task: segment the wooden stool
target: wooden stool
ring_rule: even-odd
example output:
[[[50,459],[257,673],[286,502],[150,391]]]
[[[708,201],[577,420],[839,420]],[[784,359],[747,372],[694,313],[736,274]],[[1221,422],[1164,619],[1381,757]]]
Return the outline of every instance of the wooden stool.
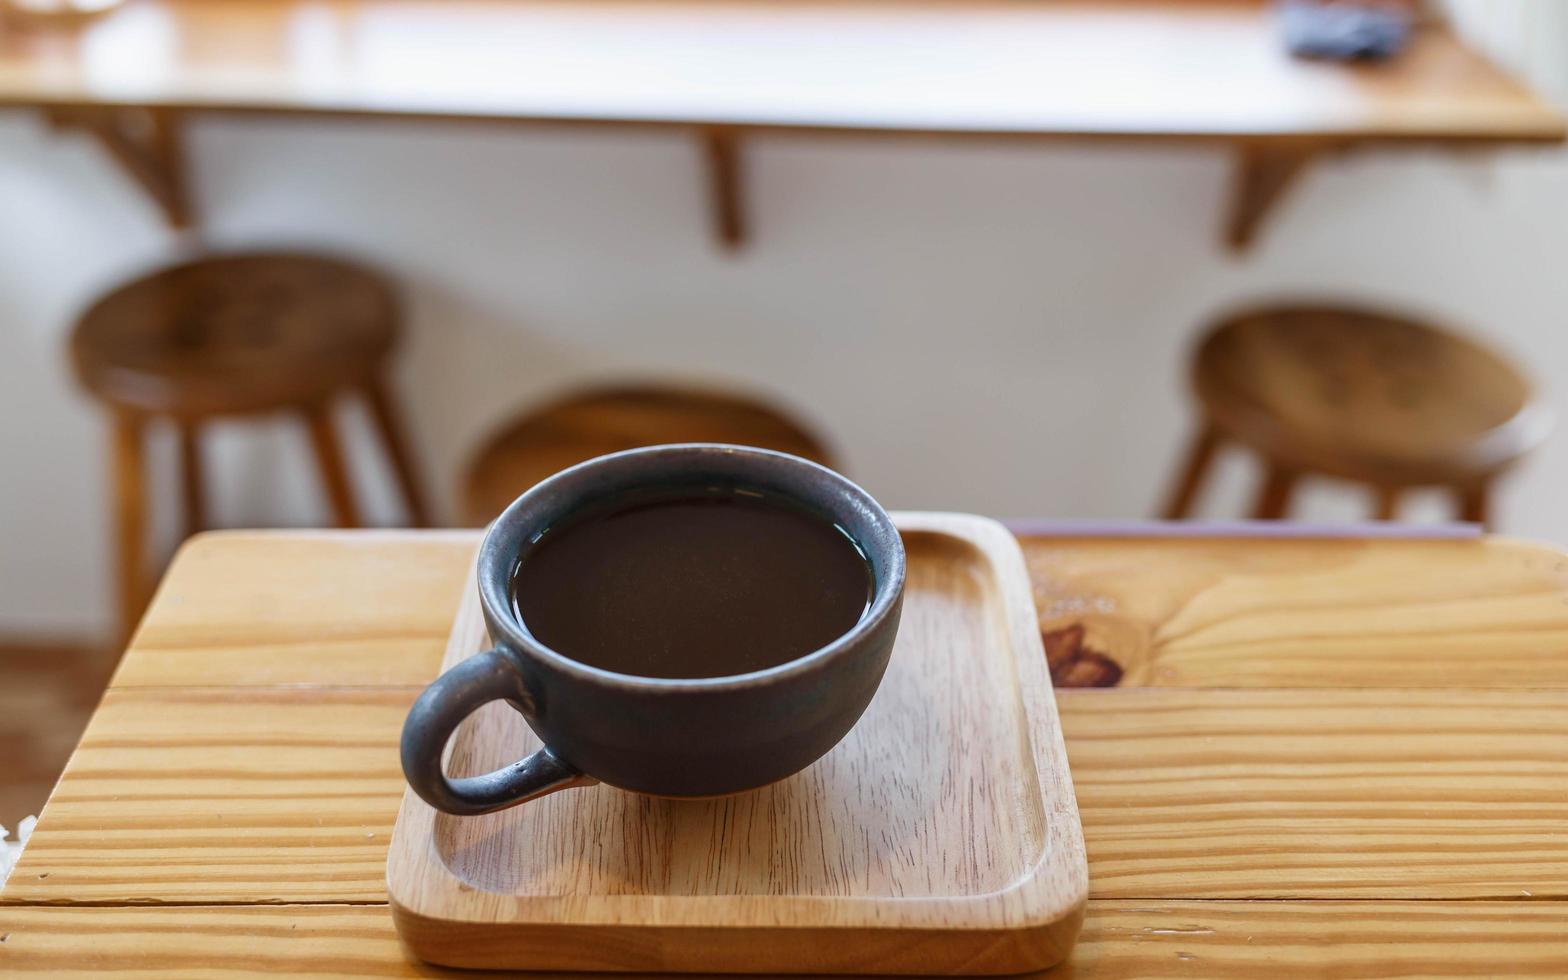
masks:
[[[1293,487],[1301,474],[1318,473],[1371,485],[1376,495],[1376,517],[1393,519],[1402,490],[1425,485],[1450,488],[1464,520],[1488,523],[1488,491],[1494,477],[1542,441],[1551,429],[1550,414],[1532,400],[1531,386],[1511,364],[1474,342],[1407,319],[1353,308],[1301,305],[1257,309],[1222,319],[1202,340],[1192,365],[1192,381],[1204,418],[1164,512],[1166,518],[1186,517],[1217,448],[1227,440],[1244,445],[1263,456],[1268,470],[1252,516],[1272,520],[1285,516]]]
[[[719,442],[753,446],[787,452],[834,468],[831,456],[817,437],[773,408],[745,396],[659,385],[627,385],[588,390],[568,396],[506,423],[482,446],[467,470],[464,491],[464,514],[470,524],[485,525],[523,492],[541,480],[565,468],[606,453],[652,445],[683,442]]]
[[[80,383],[113,413],[111,463],[121,631],[130,631],[148,598],[145,481],[142,439],[147,422],[156,416],[170,419],[178,430],[185,535],[206,524],[198,428],[211,418],[291,411],[303,417],[338,526],[355,527],[359,517],[329,410],[333,397],[350,391],[364,396],[389,454],[414,525],[426,525],[428,513],[383,375],[399,329],[396,306],[387,283],[373,273],[342,261],[297,254],[246,254],[207,258],[167,268],[128,283],[99,300],[79,319],[71,339],[71,353]]]

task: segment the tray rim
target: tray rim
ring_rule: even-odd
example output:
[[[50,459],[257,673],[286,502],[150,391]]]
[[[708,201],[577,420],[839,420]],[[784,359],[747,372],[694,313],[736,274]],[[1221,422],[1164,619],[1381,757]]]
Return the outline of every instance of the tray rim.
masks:
[[[1088,895],[1087,862],[1074,790],[1024,557],[1015,537],[998,521],[976,515],[935,512],[896,512],[892,515],[901,532],[950,537],[975,550],[988,566],[1000,601],[1002,624],[1012,648],[1016,678],[1045,829],[1043,846],[1031,865],[1003,888],[974,894],[902,898],[890,896],[554,895],[513,896],[469,886],[446,866],[435,844],[436,811],[405,787],[389,847],[386,878],[396,928],[416,954],[440,963],[452,960],[427,956],[419,937],[429,930],[565,931],[584,941],[603,930],[604,935],[690,933],[789,935],[799,940],[869,932],[908,937],[962,935],[988,941],[1049,940],[1026,964],[996,969],[977,962],[975,972],[1013,972],[1050,965],[1065,956],[1076,936]],[[466,640],[474,626],[464,616],[477,616],[472,569],[458,606],[441,671],[473,654]],[[790,905],[789,925],[768,921],[781,902]],[[433,876],[446,886],[439,895],[426,885]]]

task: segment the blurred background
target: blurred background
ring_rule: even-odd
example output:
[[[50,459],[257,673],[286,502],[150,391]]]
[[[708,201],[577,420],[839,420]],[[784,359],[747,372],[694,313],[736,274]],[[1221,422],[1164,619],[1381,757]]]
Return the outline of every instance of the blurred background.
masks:
[[[1014,518],[1280,517],[1338,524],[1386,515],[1425,526],[1469,513],[1512,535],[1568,541],[1568,444],[1545,436],[1568,391],[1568,158],[1555,105],[1568,97],[1568,5],[1546,0],[1372,6],[1394,23],[1329,28],[1325,51],[1286,30],[1302,5],[1233,2],[726,4],[218,0],[128,1],[90,16],[58,17],[45,0],[13,1],[0,39],[0,574],[0,772],[0,824],[40,806],[163,563],[192,528],[471,525],[541,472],[626,441],[721,437],[791,446],[837,464],[891,508],[950,509]],[[1191,385],[1199,342],[1228,310],[1310,302],[1321,317],[1245,320],[1220,348],[1208,389]],[[1208,425],[1225,437],[1200,495],[1174,509],[1193,440]],[[1389,396],[1400,415],[1359,446],[1356,420],[1387,408],[1359,387],[1402,371]],[[231,253],[263,253],[259,266],[210,267],[132,286],[156,270]],[[1289,500],[1266,501],[1269,469],[1289,476]],[[280,252],[353,264],[294,268]],[[1475,346],[1428,338],[1425,328],[1458,332]],[[1323,404],[1360,406],[1323,423]]]

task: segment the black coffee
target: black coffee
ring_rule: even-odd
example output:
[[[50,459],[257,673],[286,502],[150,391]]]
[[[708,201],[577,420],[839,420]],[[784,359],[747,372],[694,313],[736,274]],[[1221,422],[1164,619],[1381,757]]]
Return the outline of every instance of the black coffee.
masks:
[[[793,660],[826,645],[852,628],[866,611],[874,587],[870,566],[854,541],[838,526],[788,503],[754,491],[726,489],[635,495],[587,509],[548,529],[525,553],[511,577],[513,611],[537,640],[558,653],[587,664],[627,674],[668,678],[715,677],[759,670]]]

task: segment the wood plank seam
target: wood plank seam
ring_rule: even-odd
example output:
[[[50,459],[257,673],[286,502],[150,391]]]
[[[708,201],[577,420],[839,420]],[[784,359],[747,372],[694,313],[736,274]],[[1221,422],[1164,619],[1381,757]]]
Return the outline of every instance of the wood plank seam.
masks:
[[[1424,897],[1335,897],[1313,896],[1289,898],[1265,897],[1163,896],[1157,897],[1098,895],[1087,900],[1089,907],[1135,903],[1150,903],[1149,912],[1160,903],[1215,905],[1297,906],[1360,905],[1372,907],[1402,904],[1425,904],[1437,906],[1536,904],[1546,907],[1568,904],[1568,896],[1480,897],[1462,898]],[[0,894],[0,909],[47,908],[159,909],[168,910],[187,908],[275,909],[284,908],[391,908],[388,901],[343,899],[305,900],[297,899],[229,901],[157,900],[138,901],[102,900],[32,900],[8,901]],[[1137,912],[1139,908],[1127,908],[1122,911]]]

